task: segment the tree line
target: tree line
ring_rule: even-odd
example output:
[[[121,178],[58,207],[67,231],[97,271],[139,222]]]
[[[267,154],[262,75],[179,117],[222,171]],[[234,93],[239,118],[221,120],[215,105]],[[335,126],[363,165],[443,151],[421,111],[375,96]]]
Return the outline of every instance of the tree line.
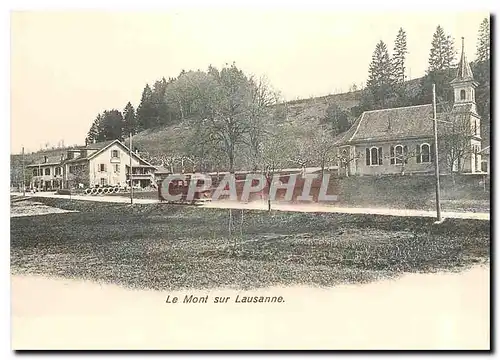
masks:
[[[267,167],[304,166],[325,166],[334,161],[332,144],[334,136],[348,130],[352,120],[364,111],[385,108],[425,104],[432,101],[432,83],[436,83],[438,102],[445,103],[453,99],[449,84],[456,74],[456,52],[453,39],[441,26],[437,26],[431,44],[426,75],[411,86],[406,77],[406,59],[408,52],[406,33],[403,28],[398,30],[391,55],[387,46],[382,40],[376,45],[369,68],[366,88],[361,91],[360,104],[350,109],[343,109],[334,103],[329,105],[319,127],[314,126],[306,131],[287,125],[287,103],[279,103],[279,94],[265,79],[247,75],[234,64],[226,64],[221,70],[210,65],[206,71],[182,71],[176,78],[162,79],[155,82],[152,87],[145,85],[140,103],[136,110],[129,101],[122,111],[111,109],[97,115],[87,135],[87,142],[121,139],[144,130],[183,123],[182,144],[176,153],[165,155],[150,149],[149,159],[157,164],[171,168],[175,162],[182,163],[182,167],[190,164],[201,170],[219,169],[234,170],[236,163],[245,163],[245,168],[262,169]],[[489,19],[484,19],[480,26],[476,58],[472,63],[472,69],[476,80],[480,85],[476,91],[476,102],[484,123],[489,124]]]
[[[453,100],[453,94],[450,83],[456,75],[457,55],[453,38],[446,32],[442,26],[438,25],[433,35],[428,61],[428,67],[425,75],[416,85],[406,82],[406,57],[408,53],[407,37],[404,29],[400,28],[394,42],[393,53],[389,54],[388,45],[382,41],[376,44],[369,67],[369,74],[366,88],[361,97],[360,105],[354,109],[356,117],[364,111],[386,108],[426,104],[432,102],[432,84],[436,84],[436,93],[439,104],[450,104]],[[490,115],[490,29],[489,18],[484,18],[480,25],[478,35],[476,57],[470,64],[476,81],[480,84],[476,91],[476,100],[478,111],[485,123],[489,125]]]

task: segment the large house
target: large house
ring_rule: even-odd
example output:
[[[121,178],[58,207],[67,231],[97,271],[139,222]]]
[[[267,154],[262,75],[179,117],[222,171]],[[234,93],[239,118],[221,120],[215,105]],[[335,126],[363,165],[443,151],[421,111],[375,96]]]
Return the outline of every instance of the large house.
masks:
[[[339,167],[345,175],[366,175],[430,173],[434,172],[434,152],[433,107],[432,103],[423,105],[366,111],[355,121],[350,129],[339,137],[335,142],[340,161]],[[454,99],[451,111],[447,114],[441,113],[437,115],[439,121],[438,132],[440,141],[438,145],[441,153],[442,142],[450,138],[447,134],[451,123],[460,117],[461,123],[465,123],[466,130],[465,146],[471,151],[463,151],[464,157],[442,154],[438,154],[442,172],[450,168],[456,171],[470,173],[481,172],[481,152],[480,119],[476,109],[475,96],[475,89],[478,85],[474,80],[470,66],[466,59],[462,40],[462,51],[456,77],[450,84],[454,90]],[[452,166],[447,166],[446,161],[454,162]]]
[[[79,187],[90,187],[111,185],[118,186],[126,186],[130,184],[130,161],[132,157],[132,168],[131,177],[133,186],[146,187],[154,183],[154,173],[156,168],[148,162],[140,157],[137,152],[130,152],[129,148],[118,140],[113,140],[65,150],[66,153],[50,156],[44,155],[34,163],[26,166],[33,174],[30,187],[41,189],[67,189]]]

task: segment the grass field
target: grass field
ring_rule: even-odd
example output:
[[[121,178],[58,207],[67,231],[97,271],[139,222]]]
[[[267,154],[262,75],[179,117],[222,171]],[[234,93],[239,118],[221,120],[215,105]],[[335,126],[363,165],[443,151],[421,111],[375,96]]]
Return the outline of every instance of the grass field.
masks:
[[[241,222],[241,211],[233,209],[233,237],[228,236],[228,209],[203,209],[196,207],[163,204],[133,205],[90,202],[51,198],[34,198],[33,200],[46,205],[79,212],[11,218],[11,272],[15,274],[35,274],[88,279],[119,284],[130,287],[164,289],[230,287],[247,289],[264,286],[301,284],[327,286],[343,283],[361,283],[399,275],[405,272],[431,272],[441,270],[458,270],[473,264],[489,261],[490,235],[490,221],[470,220],[446,220],[442,225],[434,225],[432,218],[411,218],[369,215],[355,215],[320,213],[245,211]]]

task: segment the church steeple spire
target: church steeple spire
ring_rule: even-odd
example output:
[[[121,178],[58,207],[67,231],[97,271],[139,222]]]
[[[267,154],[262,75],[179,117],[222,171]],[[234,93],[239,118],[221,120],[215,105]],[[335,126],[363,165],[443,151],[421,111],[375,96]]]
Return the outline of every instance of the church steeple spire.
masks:
[[[458,65],[457,73],[456,78],[451,82],[453,83],[458,82],[469,81],[473,81],[473,74],[470,65],[467,60],[465,53],[464,44],[464,37],[462,37],[462,47],[460,61]]]
[[[464,39],[462,36],[462,46],[460,59],[457,70],[457,74],[454,80],[450,83],[454,90],[454,104],[467,103],[475,103],[475,93],[474,89],[478,86],[478,83],[474,80],[472,71],[470,65],[467,60],[465,53],[464,43]]]

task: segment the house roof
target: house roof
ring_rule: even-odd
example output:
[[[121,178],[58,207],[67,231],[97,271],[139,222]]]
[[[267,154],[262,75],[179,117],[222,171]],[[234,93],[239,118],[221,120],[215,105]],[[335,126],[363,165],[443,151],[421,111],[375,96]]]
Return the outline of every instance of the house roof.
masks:
[[[374,141],[380,141],[398,139],[420,137],[427,137],[433,135],[433,123],[432,119],[433,113],[433,109],[431,104],[423,105],[395,108],[367,111],[360,116],[346,133],[340,135],[335,141],[338,145],[350,143]]]
[[[88,146],[82,146],[66,150],[56,155],[51,155],[47,156],[47,162],[44,162],[44,155],[40,155],[40,158],[36,159],[34,163],[26,166],[36,167],[34,166],[55,165],[65,163],[72,163],[89,160],[96,156],[107,148],[111,146],[112,144],[117,143],[128,151],[130,149],[124,144],[118,140],[111,140],[107,141],[86,145]],[[73,159],[67,159],[63,156],[66,152],[79,151],[83,150],[98,150],[90,154],[84,156],[80,155],[76,155]],[[143,163],[145,167],[149,167],[156,168],[156,167],[140,157],[138,154],[133,152],[132,154],[137,158]]]
[[[95,143],[88,144],[87,146],[81,146],[76,148],[76,150],[100,150],[106,147],[116,141],[118,140],[109,140],[107,141],[106,141]]]
[[[101,148],[97,151],[87,156],[88,161],[89,160],[93,158],[109,147],[114,144],[118,144],[124,148],[128,151],[130,151],[130,149],[124,144],[120,141],[118,140],[114,140],[112,141],[100,143],[98,144],[103,144],[105,145],[100,145]],[[153,168],[157,168],[156,167],[140,157],[137,153],[133,152],[132,151],[132,156],[134,156],[147,165]],[[93,144],[91,145],[95,145],[97,144]]]
[[[54,155],[40,155],[40,157],[35,160],[33,164],[25,165],[28,167],[34,167],[52,165],[56,165],[61,163],[61,156],[64,154],[62,153]],[[47,161],[45,163],[45,156],[47,157]]]

